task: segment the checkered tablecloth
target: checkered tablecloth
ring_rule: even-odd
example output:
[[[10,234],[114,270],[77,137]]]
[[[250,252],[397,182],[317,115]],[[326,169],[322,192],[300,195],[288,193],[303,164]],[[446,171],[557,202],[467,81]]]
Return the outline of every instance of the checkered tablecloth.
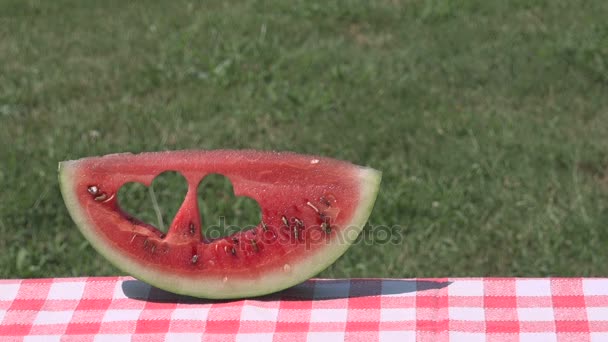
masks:
[[[129,277],[87,278],[0,280],[0,341],[24,340],[29,341],[177,341],[181,342],[207,340],[238,341],[399,341],[608,341],[608,279],[593,278],[543,279],[504,278],[385,279],[311,280],[288,290],[264,297],[242,300],[216,301],[179,296],[162,291]]]

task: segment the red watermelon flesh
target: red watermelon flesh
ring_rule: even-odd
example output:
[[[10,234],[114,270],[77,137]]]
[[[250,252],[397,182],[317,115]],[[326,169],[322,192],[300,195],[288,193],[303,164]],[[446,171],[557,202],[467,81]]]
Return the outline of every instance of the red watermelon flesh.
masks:
[[[370,214],[380,182],[380,172],[333,159],[283,152],[215,150],[211,151],[180,151],[133,154],[126,153],[61,162],[59,166],[61,187],[66,205],[76,224],[94,248],[115,265],[133,276],[160,288],[177,293],[210,298],[229,298],[261,295],[287,288],[313,276],[335,261],[355,240]],[[213,241],[203,238],[197,199],[197,188],[202,179],[209,174],[222,174],[232,181],[235,195],[251,197],[259,203],[263,218],[257,227]],[[118,204],[117,194],[121,186],[129,182],[138,182],[149,186],[155,177],[166,171],[178,171],[188,181],[188,192],[166,234],[123,211]]]

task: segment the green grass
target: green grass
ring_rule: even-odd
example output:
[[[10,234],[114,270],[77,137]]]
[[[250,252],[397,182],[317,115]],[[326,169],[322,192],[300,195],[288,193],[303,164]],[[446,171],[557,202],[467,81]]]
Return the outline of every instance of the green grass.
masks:
[[[64,207],[57,182],[57,161],[116,152],[179,149],[246,148],[288,150],[340,158],[383,170],[383,183],[369,224],[389,227],[403,238],[400,244],[355,245],[321,277],[541,276],[607,276],[608,270],[608,15],[606,0],[449,1],[445,0],[375,1],[253,1],[161,2],[0,0],[0,277],[45,277],[118,274],[81,237]],[[166,226],[185,192],[178,176],[168,175],[153,186],[158,206],[155,212],[148,189],[133,186],[123,191],[125,206],[156,224],[159,212]],[[201,189],[204,215],[226,216],[231,224],[242,224],[258,218],[257,204],[235,198],[220,176]]]

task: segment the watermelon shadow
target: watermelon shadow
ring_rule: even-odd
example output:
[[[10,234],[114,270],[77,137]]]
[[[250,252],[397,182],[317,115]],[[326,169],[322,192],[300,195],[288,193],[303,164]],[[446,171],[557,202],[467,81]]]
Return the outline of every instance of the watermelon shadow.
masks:
[[[452,282],[448,281],[432,280],[377,279],[313,279],[279,292],[249,299],[260,301],[308,301],[331,300],[362,297],[379,296],[414,296],[418,293],[428,291],[432,297],[432,291],[437,292],[449,286]],[[131,299],[157,303],[203,304],[228,303],[242,300],[243,299],[218,300],[199,298],[172,293],[152,286],[139,280],[125,280],[122,284],[122,289],[125,296]]]

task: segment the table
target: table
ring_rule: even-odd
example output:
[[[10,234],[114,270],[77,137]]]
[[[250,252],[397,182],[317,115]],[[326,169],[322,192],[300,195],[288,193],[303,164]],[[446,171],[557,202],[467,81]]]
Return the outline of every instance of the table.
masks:
[[[0,280],[0,341],[24,340],[29,341],[197,341],[201,340],[242,341],[331,341],[335,340],[368,341],[571,341],[608,341],[608,278],[461,278],[425,279],[314,279],[282,292],[254,299],[217,301],[180,296],[157,289],[130,277],[94,277],[90,278],[68,278]]]

